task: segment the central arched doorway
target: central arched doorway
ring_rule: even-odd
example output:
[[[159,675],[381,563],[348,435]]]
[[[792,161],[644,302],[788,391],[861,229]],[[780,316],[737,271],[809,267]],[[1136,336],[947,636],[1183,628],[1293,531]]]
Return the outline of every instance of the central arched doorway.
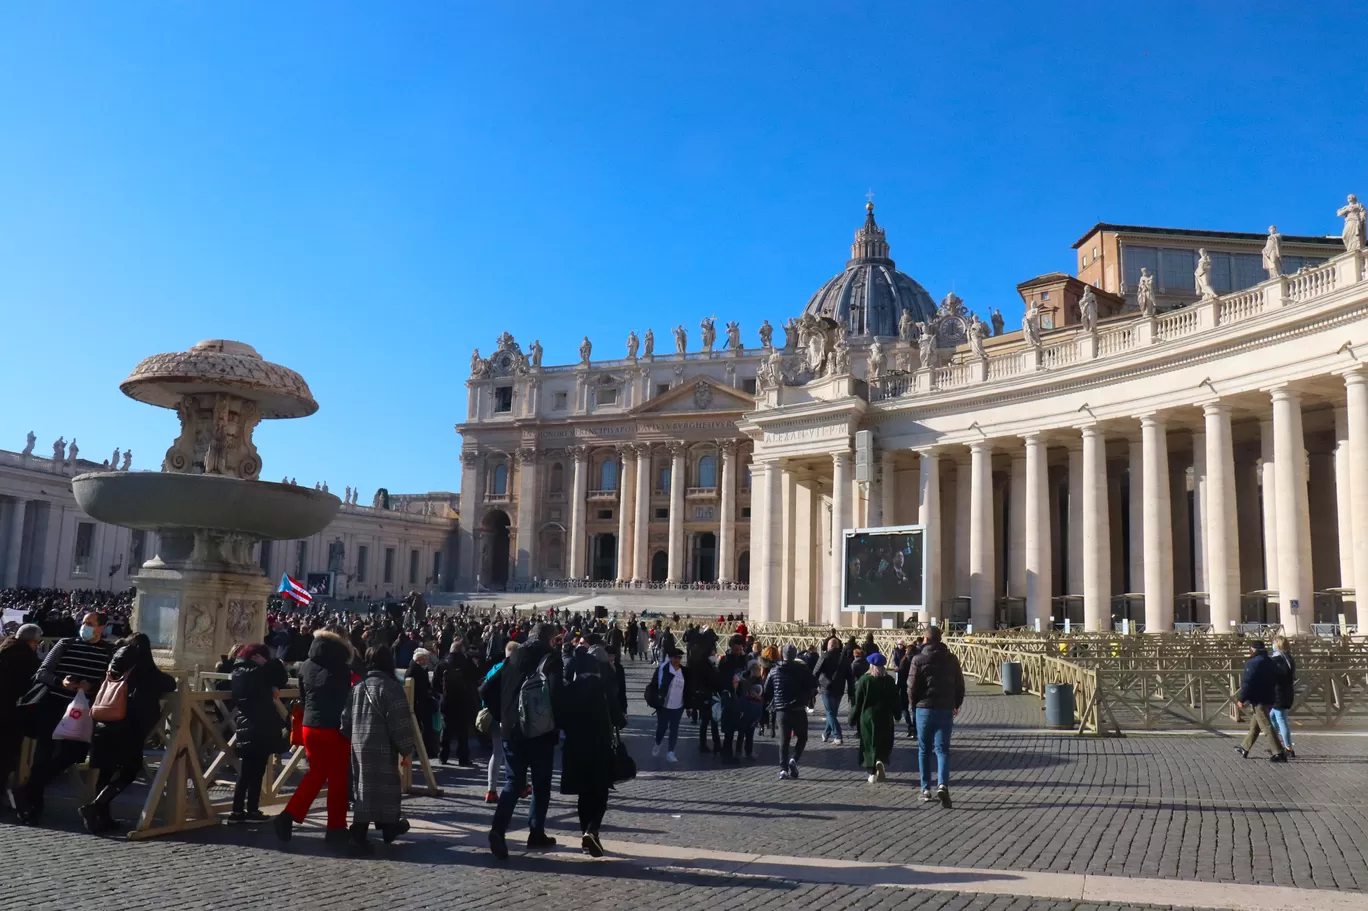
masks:
[[[717,539],[715,534],[711,532],[701,532],[694,535],[693,572],[692,580],[696,582],[711,583],[717,580]]]
[[[665,582],[668,577],[668,553],[662,549],[652,554],[650,572],[650,581],[655,582]]]
[[[591,566],[591,580],[596,581],[612,581],[616,579],[617,535],[613,533],[601,533],[593,536],[592,541]]]
[[[750,581],[749,577],[750,573],[750,556],[749,551],[743,551],[739,556],[737,562],[737,567],[736,582],[748,585]]]
[[[482,523],[481,581],[489,588],[504,588],[509,580],[510,557],[510,531],[511,521],[507,514],[501,510],[493,510],[486,515]]]

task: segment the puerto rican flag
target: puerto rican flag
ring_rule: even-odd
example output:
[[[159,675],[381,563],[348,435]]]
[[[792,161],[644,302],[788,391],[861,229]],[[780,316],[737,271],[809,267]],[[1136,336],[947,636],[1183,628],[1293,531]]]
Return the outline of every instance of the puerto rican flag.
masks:
[[[286,574],[282,576],[279,588],[277,593],[302,605],[309,605],[314,598],[303,585]]]

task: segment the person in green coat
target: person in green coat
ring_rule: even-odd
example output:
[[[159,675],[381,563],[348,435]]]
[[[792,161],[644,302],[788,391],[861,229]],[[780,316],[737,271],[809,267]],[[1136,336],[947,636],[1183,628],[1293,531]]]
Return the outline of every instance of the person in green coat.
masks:
[[[885,768],[894,744],[894,723],[899,707],[896,683],[886,670],[884,657],[877,652],[868,657],[869,671],[861,677],[856,687],[848,721],[859,730],[861,767],[867,771],[869,783],[885,780]]]

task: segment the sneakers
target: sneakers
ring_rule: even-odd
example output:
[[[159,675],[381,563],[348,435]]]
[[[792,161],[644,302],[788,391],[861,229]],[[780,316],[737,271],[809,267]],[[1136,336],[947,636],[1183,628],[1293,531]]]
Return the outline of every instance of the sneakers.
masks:
[[[932,802],[936,799],[930,789],[923,789],[921,792],[921,798],[923,802]]]
[[[1279,762],[1284,763],[1288,761],[1288,757],[1286,753],[1278,753],[1269,757],[1269,762]]]
[[[780,780],[786,780],[790,777],[787,769],[781,769],[778,776]]]
[[[273,818],[272,825],[276,835],[281,842],[289,842],[292,836],[292,831],[294,824],[294,818],[287,812],[283,812]]]
[[[491,790],[486,792],[484,799],[485,804],[496,804],[498,801],[498,794],[494,791]]]
[[[823,734],[821,739],[823,743],[829,742],[830,738],[828,734],[824,733]]]
[[[789,778],[795,780],[799,779],[799,773],[796,759],[790,759],[788,763],[788,768]]]
[[[595,858],[599,858],[604,856],[604,850],[596,833],[586,833],[582,836],[581,845],[583,853]]]
[[[548,849],[554,847],[557,843],[555,838],[547,835],[542,831],[538,832],[534,831],[529,833],[526,844],[529,849]]]
[[[936,789],[935,796],[944,808],[948,809],[952,808],[951,798],[948,789],[945,785],[941,785]]]
[[[245,822],[251,824],[262,823],[268,821],[269,817],[259,810],[249,810],[244,813]]]
[[[1248,758],[1248,751],[1242,746],[1236,746],[1235,751],[1240,754],[1241,758]]]
[[[878,779],[875,774],[869,774],[867,777],[867,782],[871,784],[876,783]]]
[[[246,813],[241,811],[232,811],[224,817],[226,823],[233,824],[238,824],[245,823],[247,819]],[[78,810],[85,819],[87,807],[82,807]]]
[[[652,757],[659,757],[661,750],[661,745],[657,743],[653,745],[651,752]]]
[[[886,767],[882,761],[877,761],[875,765],[874,777],[876,781],[883,782],[886,778]]]
[[[505,837],[503,833],[491,830],[488,837],[489,844],[491,853],[500,861],[507,861],[509,854]]]
[[[673,751],[668,751],[666,754],[666,758],[667,762],[672,763],[677,763],[678,761],[676,756]]]
[[[840,746],[843,745],[843,740],[839,737],[831,739],[831,743],[836,746]]]

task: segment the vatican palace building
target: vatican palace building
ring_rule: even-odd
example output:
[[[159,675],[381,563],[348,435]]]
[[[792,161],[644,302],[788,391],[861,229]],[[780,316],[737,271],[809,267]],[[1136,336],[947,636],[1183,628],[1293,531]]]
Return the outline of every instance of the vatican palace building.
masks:
[[[1226,633],[1252,623],[1305,633],[1318,624],[1357,623],[1356,581],[1368,587],[1368,303],[1363,206],[1351,195],[1346,205],[1326,205],[1326,236],[1304,236],[1098,224],[1075,243],[1078,272],[1040,275],[1017,286],[1026,316],[1008,328],[999,312],[946,293],[939,301],[897,267],[870,204],[844,268],[775,326],[742,328],[719,319],[639,330],[609,355],[585,337],[577,364],[543,366],[539,341],[525,347],[506,332],[487,356],[472,354],[462,452],[456,590],[577,584],[627,587],[748,586],[752,619],[844,626],[905,618],[842,612],[843,531],[851,528],[924,526],[924,600],[917,619],[983,627],[1070,623],[1090,630],[1203,628]]]

